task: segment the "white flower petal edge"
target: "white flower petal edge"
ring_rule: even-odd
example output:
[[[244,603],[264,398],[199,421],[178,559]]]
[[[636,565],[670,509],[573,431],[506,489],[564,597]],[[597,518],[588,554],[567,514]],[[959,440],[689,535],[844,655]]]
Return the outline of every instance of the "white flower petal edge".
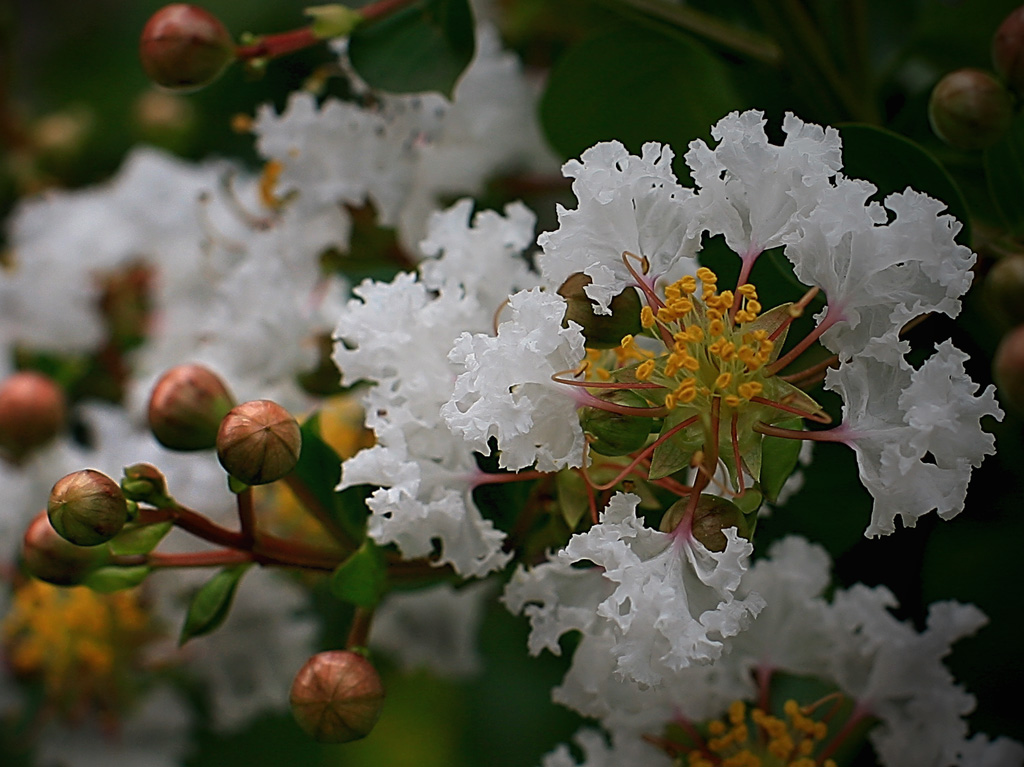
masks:
[[[853,358],[827,374],[825,387],[839,392],[844,401],[843,441],[855,450],[862,482],[874,498],[873,515],[865,534],[872,537],[893,532],[897,515],[908,528],[914,526],[918,518],[935,509],[942,519],[950,519],[962,511],[972,468],[980,465],[985,455],[994,454],[994,437],[982,430],[980,417],[988,415],[1001,420],[1003,412],[994,399],[994,386],[976,396],[979,387],[968,377],[962,364],[968,357],[947,341],[916,371],[901,356],[891,366],[866,355]]]
[[[609,649],[615,660],[615,673],[642,685],[657,686],[671,673],[692,665],[711,662],[722,654],[723,639],[741,632],[766,604],[756,593],[742,599],[734,598],[753,546],[731,528],[725,531],[728,543],[724,552],[711,552],[694,539],[659,532],[645,526],[636,515],[638,495],[618,493],[611,499],[598,524],[585,533],[574,535],[566,547],[549,561],[529,571],[518,570],[507,587],[503,600],[513,612],[525,611],[531,621],[530,650],[535,655],[544,647],[558,654],[558,638],[568,630],[579,630],[585,635],[609,635],[613,640]],[[580,562],[598,565],[584,571],[572,566]]]
[[[631,155],[620,142],[599,143],[582,153],[581,161],[572,160],[563,165],[563,175],[574,178],[573,189],[579,203],[574,211],[558,206],[559,229],[539,235],[538,242],[544,251],[538,258],[538,266],[548,286],[556,289],[572,274],[582,272],[593,278],[585,293],[596,303],[596,313],[610,314],[609,302],[625,288],[637,283],[622,261],[623,251],[649,259],[653,280],[667,271],[681,258],[693,255],[696,239],[687,237],[687,218],[683,205],[694,193],[678,184],[671,167],[673,152],[669,147],[654,143],[644,144],[641,157]]]
[[[456,341],[448,359],[462,371],[456,380],[451,398],[440,411],[451,431],[461,436],[477,451],[488,455],[490,438],[495,438],[500,452],[500,467],[516,470],[535,464],[540,471],[555,471],[568,466],[577,467],[583,464],[584,436],[576,414],[577,400],[572,387],[557,383],[550,378],[554,374],[575,369],[585,357],[584,341],[579,325],[571,321],[563,328],[566,303],[560,295],[533,289],[510,296],[508,304],[509,319],[499,326],[497,336],[463,333]]]
[[[645,767],[670,767],[674,763],[667,755],[642,739],[631,737],[618,737],[613,733],[611,745],[599,731],[584,727],[573,736],[573,740],[581,750],[584,761],[577,763],[566,745],[560,745],[542,758],[541,767],[620,767],[624,765],[645,765]]]

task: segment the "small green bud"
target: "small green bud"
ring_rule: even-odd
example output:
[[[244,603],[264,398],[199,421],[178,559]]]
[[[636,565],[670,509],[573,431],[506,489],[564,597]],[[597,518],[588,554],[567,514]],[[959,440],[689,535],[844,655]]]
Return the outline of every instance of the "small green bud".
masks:
[[[312,29],[315,36],[320,39],[327,39],[349,36],[364,18],[358,10],[339,4],[331,4],[304,8],[304,13],[313,19]]]
[[[221,423],[216,442],[219,461],[231,476],[248,485],[264,484],[276,481],[290,472],[297,464],[301,449],[301,432],[297,421],[281,406],[267,400],[256,400],[241,404],[231,410]]]
[[[984,70],[965,68],[950,73],[941,79],[932,91],[928,109],[929,119],[933,130],[939,138],[952,147],[967,151],[983,149],[997,142],[1008,131],[1013,115],[1014,106],[1012,94],[992,75]]]
[[[153,434],[161,444],[172,450],[185,451],[209,449],[215,446],[220,423],[235,404],[234,399],[221,378],[205,367],[197,364],[186,364],[171,368],[162,375],[153,388],[148,406],[148,421]]]
[[[65,586],[81,583],[89,574],[106,563],[110,557],[106,547],[85,547],[72,544],[56,532],[50,522],[46,511],[41,511],[31,522],[25,532],[22,549],[22,563],[29,574],[48,583]]]
[[[59,534],[68,541],[78,546],[95,546],[106,542],[118,534],[128,519],[127,503],[121,489],[114,480],[98,471],[87,469],[68,474],[56,483],[51,491],[47,509],[50,523]]]
[[[580,419],[583,430],[594,438],[590,445],[592,450],[606,456],[617,456],[629,454],[643,447],[646,442],[654,424],[654,418],[646,416],[636,416],[613,412],[596,407],[587,407],[582,409]],[[597,396],[609,402],[630,407],[650,407],[649,403],[634,391],[625,389],[607,391]]]
[[[592,300],[585,294],[585,288],[592,283],[591,277],[583,273],[577,273],[570,276],[556,292],[567,300],[568,305],[563,324],[573,321],[580,325],[588,347],[597,348],[613,348],[619,346],[624,336],[638,334],[642,329],[640,320],[641,302],[636,290],[630,286],[610,301],[611,315],[594,314]]]
[[[1001,395],[1001,400],[1011,405],[1020,413],[1024,413],[1024,325],[1019,325],[1007,333],[1001,340],[997,348],[993,365],[993,376]]]
[[[64,425],[66,417],[66,406],[63,392],[52,379],[35,372],[20,372],[10,376],[0,384],[0,452],[17,462],[36,448],[43,446],[55,437]]]
[[[190,4],[176,3],[160,8],[146,23],[140,37],[140,59],[147,76],[157,85],[179,91],[196,90],[216,80],[235,56],[233,43],[230,34],[218,18],[204,9]]]
[[[722,531],[729,528],[736,528],[740,537],[750,539],[753,532],[753,522],[756,518],[755,514],[745,515],[732,501],[709,494],[702,494],[698,501],[691,524],[691,535],[711,552],[723,552],[727,546],[728,540]],[[672,505],[663,516],[660,527],[661,532],[673,532],[682,521],[689,502],[689,498],[683,498]]]
[[[302,729],[317,741],[335,743],[354,741],[366,736],[374,727],[383,709],[384,691],[379,674],[364,656],[352,651],[342,650],[322,652],[311,657],[296,675],[291,690],[290,699],[293,716]]]
[[[174,502],[168,493],[166,479],[159,469],[149,463],[138,463],[125,468],[121,484],[121,488],[127,498],[136,503],[146,503],[157,508],[165,508],[173,506]]]
[[[1013,91],[1019,95],[1024,94],[1024,5],[1011,12],[1004,20],[993,36],[992,47],[992,56],[995,69]]]

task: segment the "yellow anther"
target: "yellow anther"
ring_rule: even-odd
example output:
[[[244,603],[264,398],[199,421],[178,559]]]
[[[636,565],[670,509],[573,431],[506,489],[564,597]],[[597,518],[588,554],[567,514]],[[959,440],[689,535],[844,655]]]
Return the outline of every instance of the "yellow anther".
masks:
[[[706,267],[699,267],[696,273],[696,277],[702,282],[706,284],[714,285],[718,279],[716,274],[710,269]]]
[[[719,374],[715,381],[714,388],[720,390],[726,389],[732,381],[732,373],[724,372]]]
[[[756,314],[741,309],[735,313],[735,321],[740,324],[750,322],[756,319]]]
[[[603,381],[607,381],[611,379],[611,373],[607,369],[603,368],[596,368],[596,373],[598,377]]]
[[[697,395],[696,387],[691,387],[678,391],[678,401],[688,404],[693,401]],[[690,381],[694,379],[686,379]]]
[[[798,318],[802,316],[803,312],[803,307],[794,304],[789,307],[787,311],[790,317],[794,318]]]
[[[747,400],[749,400],[761,394],[763,390],[763,386],[760,382],[750,381],[738,386],[737,390],[740,396]]]
[[[748,299],[757,299],[757,294],[756,289],[754,285],[750,283],[745,283],[738,286],[736,292]]]
[[[695,358],[691,356],[687,355],[687,357],[682,360],[682,367],[692,372],[695,372],[700,369],[700,365],[699,361]]]
[[[659,308],[657,315],[657,319],[663,323],[668,323],[672,322],[677,318],[674,312],[668,306]],[[650,326],[644,326],[649,327],[653,326],[653,320]],[[642,322],[643,324],[643,317]]]
[[[686,275],[678,280],[675,284],[683,293],[689,295],[696,292],[696,280],[694,276]]]
[[[800,706],[795,699],[788,699],[784,704],[783,711],[790,719],[795,718],[799,713]]]
[[[723,343],[719,353],[720,357],[723,361],[729,362],[734,359],[736,355],[736,345],[730,341]]]
[[[749,299],[746,303],[744,308],[745,308],[747,312],[753,313],[755,315],[761,311],[762,307],[758,301],[753,299]]]
[[[686,330],[689,342],[698,343],[704,339],[704,331],[700,326],[694,325],[690,325]]]
[[[727,395],[724,399],[725,404],[730,407],[735,408],[739,406],[743,401],[741,398],[735,395]]]
[[[645,305],[641,311],[641,324],[643,328],[648,329],[654,326],[655,320],[653,312],[650,306]]]
[[[724,333],[725,327],[721,319],[715,318],[709,324],[708,331],[711,336],[720,336]]]
[[[686,314],[692,311],[694,307],[693,302],[687,298],[677,298],[679,299],[670,300],[668,304],[674,312],[681,316]]]
[[[739,700],[736,700],[731,703],[728,709],[728,717],[730,722],[735,725],[743,722],[746,716],[746,706],[744,702]]]
[[[733,291],[727,290],[719,294],[717,302],[720,307],[724,309],[730,309],[734,302],[734,295]]]
[[[677,397],[674,393],[669,393],[665,399],[665,407],[669,409],[673,409],[676,405],[676,401]]]
[[[639,365],[636,370],[635,374],[637,379],[641,381],[645,381],[649,379],[654,370],[655,366],[654,360],[649,359]]]
[[[634,336],[630,334],[625,335],[620,342],[620,346],[623,350],[627,350],[631,349],[634,345]]]

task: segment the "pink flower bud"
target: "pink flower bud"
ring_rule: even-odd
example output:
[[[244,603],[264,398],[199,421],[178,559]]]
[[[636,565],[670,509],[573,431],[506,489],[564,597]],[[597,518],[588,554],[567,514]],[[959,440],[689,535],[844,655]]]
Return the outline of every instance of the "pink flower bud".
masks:
[[[379,675],[371,663],[359,653],[344,650],[322,652],[312,656],[296,675],[291,689],[290,698],[293,715],[301,728],[317,741],[333,743],[349,742],[366,736],[373,728],[380,716],[384,699],[384,689]]]
[[[26,569],[32,576],[52,584],[65,586],[78,584],[91,572],[105,563],[110,555],[105,547],[84,547],[75,545],[67,541],[56,532],[50,522],[46,511],[42,511],[33,520],[28,527],[23,538],[22,561]]]
[[[126,500],[119,485],[106,475],[94,470],[86,469],[66,475],[54,485],[50,495],[47,511],[50,522],[59,535],[77,546],[95,546],[106,542],[119,533],[127,520],[128,513]]]
[[[218,457],[222,465],[232,477],[249,485],[267,484],[282,478],[296,466],[301,449],[301,433],[298,423],[283,407],[267,400],[256,400],[241,404],[231,410],[221,423],[216,442]]]
[[[955,148],[968,151],[984,149],[998,141],[1007,131],[1013,116],[1013,98],[1009,91],[990,73],[977,69],[965,68],[947,74],[934,88],[930,98],[928,112],[933,131],[945,142]]]
[[[209,369],[196,364],[174,366],[163,374],[154,387],[149,401],[148,412],[149,425],[154,435],[161,444],[173,450],[186,451],[214,448],[221,421],[234,405],[234,400],[223,381]]]
[[[49,377],[33,372],[21,372],[8,377],[0,386],[0,452],[5,453],[15,460],[19,460],[32,450],[45,444],[54,438],[65,424],[66,406],[63,392]]]
[[[234,48],[230,34],[219,19],[206,10],[196,6],[181,3],[168,5],[157,11],[144,26],[140,39],[140,57],[143,68],[152,81],[163,87],[182,91],[198,89],[214,81],[234,58]]]

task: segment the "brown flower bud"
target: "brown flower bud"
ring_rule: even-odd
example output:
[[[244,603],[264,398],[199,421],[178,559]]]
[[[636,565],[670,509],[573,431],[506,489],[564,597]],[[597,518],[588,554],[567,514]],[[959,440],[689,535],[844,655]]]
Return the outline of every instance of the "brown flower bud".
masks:
[[[564,282],[557,292],[567,300],[568,305],[563,324],[571,320],[580,325],[588,347],[596,348],[613,348],[619,345],[624,336],[638,333],[642,330],[640,320],[641,302],[636,290],[630,287],[613,298],[609,305],[612,313],[608,315],[595,314],[593,303],[584,290],[592,281],[591,277],[583,273],[575,273]]]
[[[45,444],[55,437],[64,425],[66,414],[66,406],[63,392],[52,379],[35,372],[20,372],[10,376],[0,384],[0,451],[17,461],[32,450]]]
[[[992,56],[995,69],[1013,91],[1019,95],[1024,94],[1024,5],[1008,14],[994,35],[992,43]]]
[[[23,539],[22,562],[29,574],[44,581],[57,585],[73,585],[81,582],[89,573],[106,563],[110,554],[106,547],[84,547],[75,545],[67,541],[56,532],[50,522],[46,511],[41,511],[28,526]]]
[[[379,674],[365,657],[353,651],[343,650],[322,652],[312,656],[296,675],[291,689],[290,698],[293,716],[302,729],[317,741],[333,743],[349,742],[366,736],[373,728],[380,716],[384,699],[384,690]]]
[[[149,425],[156,439],[171,450],[187,451],[214,448],[221,421],[236,403],[222,379],[207,368],[197,364],[186,364],[174,367],[165,372],[155,384],[149,401],[148,412]]]
[[[984,149],[998,141],[1007,132],[1013,116],[1013,98],[1009,91],[990,73],[977,69],[965,68],[947,74],[934,88],[929,101],[928,114],[933,131],[946,143],[955,148],[968,151]]]
[[[214,81],[234,58],[234,47],[230,34],[218,18],[204,9],[190,4],[176,3],[161,8],[146,23],[140,37],[140,58],[143,68],[152,81],[163,87],[183,91],[198,89]]]
[[[68,541],[78,546],[95,546],[106,542],[119,533],[127,520],[128,512],[126,500],[121,489],[115,481],[98,471],[87,469],[67,474],[52,487],[47,509],[50,523],[57,532]]]
[[[1012,406],[1020,413],[1024,413],[1024,325],[1019,325],[1004,336],[998,345],[993,364],[993,375],[1001,395],[1000,399]]]
[[[267,484],[282,478],[296,466],[301,449],[301,433],[298,423],[283,407],[267,400],[256,400],[241,404],[231,410],[221,423],[216,442],[218,457],[222,465],[232,477],[249,485]]]
[[[728,541],[723,531],[728,528],[736,528],[739,536],[750,539],[752,532],[752,523],[756,518],[756,514],[745,514],[729,500],[709,494],[702,494],[698,501],[691,524],[691,535],[710,551],[715,552],[725,551]],[[683,498],[671,506],[664,515],[660,526],[661,532],[673,532],[682,520],[689,502],[689,498]]]
[[[984,288],[986,296],[992,306],[1008,324],[1015,325],[1024,322],[1024,255],[1010,255],[1002,258],[994,264],[985,277]]]

